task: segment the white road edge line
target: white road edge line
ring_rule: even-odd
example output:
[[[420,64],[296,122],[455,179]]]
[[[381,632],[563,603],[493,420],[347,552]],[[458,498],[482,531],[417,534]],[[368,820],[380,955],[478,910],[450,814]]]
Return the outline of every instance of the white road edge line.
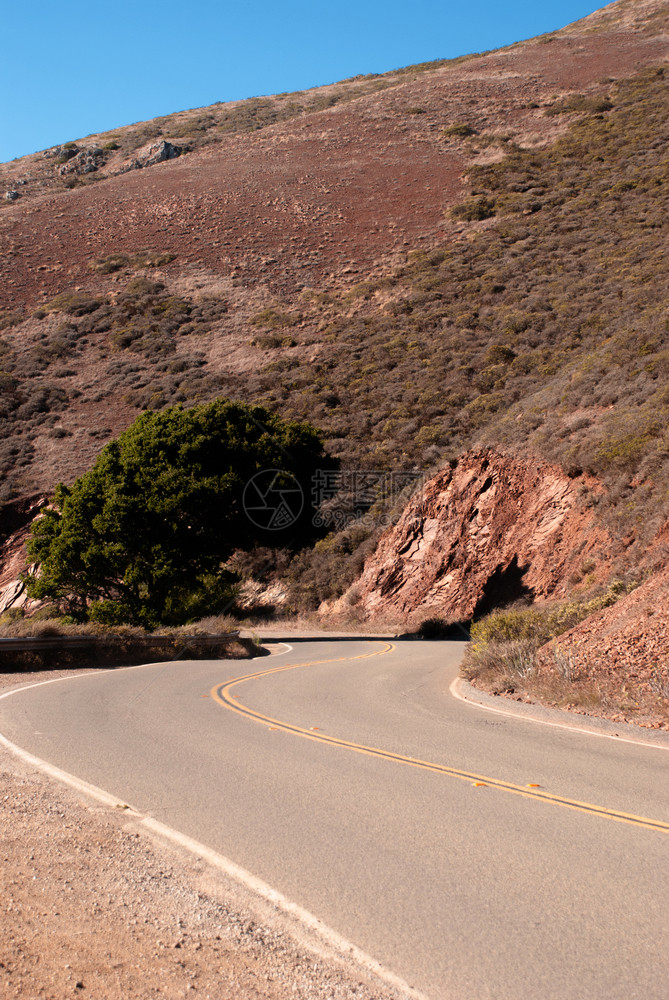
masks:
[[[281,641],[276,645],[282,645],[286,647],[282,652],[278,653],[270,653],[270,655],[274,657],[284,655],[288,652],[292,652],[294,647],[286,642]],[[251,657],[252,661],[266,658],[263,656],[257,656],[255,657]],[[259,645],[262,645],[262,641],[260,641]]]
[[[112,795],[97,787],[92,785],[29,753],[7,739],[4,735],[0,733],[0,745],[12,753],[20,759],[53,778],[73,788],[77,791],[92,798],[113,809],[130,809],[127,805],[121,802],[118,797]]]
[[[389,987],[399,992],[404,1000],[429,1000],[426,996],[418,992],[397,976],[321,921],[306,909],[288,899],[263,881],[215,851],[150,817],[146,817],[140,821],[149,830],[176,843],[206,861],[285,914],[295,919],[337,952],[371,972]]]
[[[31,754],[12,742],[0,733],[0,745],[25,762],[60,782],[114,810],[123,809],[149,831],[174,843],[211,864],[252,893],[293,919],[297,920],[325,944],[345,959],[354,962],[375,976],[390,989],[397,991],[402,1000],[430,1000],[425,996],[320,920],[314,915],[232,861],[193,839],[141,812],[107,792]],[[22,686],[0,695],[1,700],[21,691],[73,678],[55,678]],[[92,671],[82,676],[88,676],[113,671]],[[142,664],[128,669],[136,669],[156,664]],[[285,643],[287,653],[293,648]]]
[[[463,694],[460,689],[465,682],[462,677],[456,677],[449,687],[450,693],[457,699],[473,707],[486,711],[506,716],[518,721],[524,721],[566,730],[573,733],[593,736],[610,739],[619,743],[623,742],[659,750],[669,751],[669,745],[665,745],[636,739],[628,736],[601,732],[583,727],[575,723],[558,722],[542,719],[532,715],[521,714],[510,709],[503,709],[480,702]]]

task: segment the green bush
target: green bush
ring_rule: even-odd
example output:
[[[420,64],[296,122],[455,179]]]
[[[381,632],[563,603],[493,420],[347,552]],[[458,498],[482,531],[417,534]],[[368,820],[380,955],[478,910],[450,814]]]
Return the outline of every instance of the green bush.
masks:
[[[572,600],[521,609],[512,609],[493,612],[471,625],[471,643],[466,652],[462,670],[464,676],[471,679],[484,674],[527,678],[535,671],[538,648],[574,627],[594,613],[613,604],[633,588],[617,580],[612,582],[604,593],[588,600]]]
[[[255,473],[265,469],[278,469],[299,479],[308,498],[314,468],[324,462],[321,440],[310,425],[283,422],[264,409],[220,400],[188,410],[175,407],[158,414],[145,413],[115,441],[105,446],[93,469],[70,486],[58,485],[51,508],[34,524],[28,546],[30,558],[41,565],[39,575],[26,577],[26,589],[33,598],[50,598],[62,613],[111,625],[126,621],[152,628],[161,623],[176,624],[224,610],[234,599],[234,576],[222,566],[234,549],[254,545],[259,531],[244,512],[243,487]],[[312,533],[308,503],[300,520],[270,535],[278,543],[289,530],[292,543]]]
[[[254,326],[261,326],[271,330],[293,326],[300,321],[301,317],[298,313],[287,313],[273,307],[269,307],[256,314],[251,318],[250,323]]]
[[[47,305],[43,308],[48,312],[55,311],[59,312],[61,311],[74,316],[82,316],[95,311],[103,304],[103,300],[97,297],[84,292],[71,291],[67,291],[58,295]]]

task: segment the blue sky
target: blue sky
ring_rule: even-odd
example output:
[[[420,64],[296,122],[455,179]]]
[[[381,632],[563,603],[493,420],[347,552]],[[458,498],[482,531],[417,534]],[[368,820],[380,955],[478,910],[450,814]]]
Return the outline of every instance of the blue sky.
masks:
[[[304,89],[362,73],[381,72],[418,62],[490,49],[560,27],[603,6],[590,0],[459,0],[403,0],[339,0],[333,4],[302,0],[268,1],[193,0],[189,3],[118,0],[110,3],[35,0],[16,12],[16,19],[6,16],[0,83],[3,89],[0,116],[0,162],[59,143],[183,109],[252,96]]]

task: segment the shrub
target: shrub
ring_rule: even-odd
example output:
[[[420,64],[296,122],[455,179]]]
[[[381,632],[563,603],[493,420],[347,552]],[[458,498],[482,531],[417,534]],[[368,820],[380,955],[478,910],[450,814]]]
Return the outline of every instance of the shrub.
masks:
[[[17,311],[7,310],[0,310],[0,330],[9,329],[23,322],[26,318],[23,313]]]
[[[552,104],[544,113],[548,116],[555,116],[560,114],[577,112],[600,113],[611,110],[613,104],[609,97],[603,97],[595,95],[588,96],[584,95],[575,95],[563,101]]]
[[[323,601],[343,594],[362,570],[366,557],[373,551],[381,531],[368,523],[358,523],[354,522],[318,541],[313,549],[300,551],[292,561],[286,574],[288,586],[287,609],[296,612],[307,612],[315,610]]]
[[[461,204],[454,207],[451,211],[452,218],[456,220],[473,221],[481,221],[494,216],[496,213],[496,204],[494,199],[483,196],[470,198]]]
[[[451,138],[466,138],[476,134],[476,130],[470,125],[466,123],[456,123],[444,129],[442,134],[446,137]]]
[[[257,346],[266,349],[272,349],[282,347],[294,347],[297,343],[293,337],[289,336],[269,335],[255,337],[251,341],[252,346]]]
[[[270,307],[256,314],[251,318],[250,323],[254,326],[262,326],[268,329],[275,329],[293,326],[300,321],[301,316],[297,313],[289,313],[283,312],[273,307]]]
[[[113,273],[122,269],[139,269],[163,266],[175,259],[176,255],[169,252],[147,251],[140,251],[132,254],[121,252],[113,253],[102,258],[97,259],[89,265],[91,269],[102,274]]]
[[[62,311],[74,316],[81,316],[96,311],[103,303],[103,299],[88,294],[84,292],[66,291],[55,297],[47,306],[43,307],[44,312],[58,311]]]
[[[528,677],[535,671],[536,655],[539,648],[558,636],[568,631],[596,612],[613,604],[633,588],[615,579],[603,594],[588,600],[574,600],[521,609],[512,609],[493,612],[471,625],[471,643],[466,652],[462,670],[464,676],[472,680],[480,675]]]

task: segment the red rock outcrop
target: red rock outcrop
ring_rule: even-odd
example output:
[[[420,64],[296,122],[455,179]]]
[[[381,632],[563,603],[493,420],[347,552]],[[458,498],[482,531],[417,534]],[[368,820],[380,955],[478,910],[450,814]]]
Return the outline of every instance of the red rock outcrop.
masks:
[[[26,558],[25,543],[34,519],[49,501],[45,496],[35,495],[7,503],[2,508],[0,520],[0,614],[9,608],[22,606],[26,601],[24,585],[19,575],[26,570]]]
[[[569,478],[560,468],[487,450],[469,453],[428,481],[408,505],[397,523],[385,533],[358,581],[341,602],[356,605],[369,617],[437,614],[450,618],[467,619],[522,598],[533,600],[566,596],[583,565],[596,578],[606,578],[613,542],[579,498],[582,486],[597,490],[597,483]]]

